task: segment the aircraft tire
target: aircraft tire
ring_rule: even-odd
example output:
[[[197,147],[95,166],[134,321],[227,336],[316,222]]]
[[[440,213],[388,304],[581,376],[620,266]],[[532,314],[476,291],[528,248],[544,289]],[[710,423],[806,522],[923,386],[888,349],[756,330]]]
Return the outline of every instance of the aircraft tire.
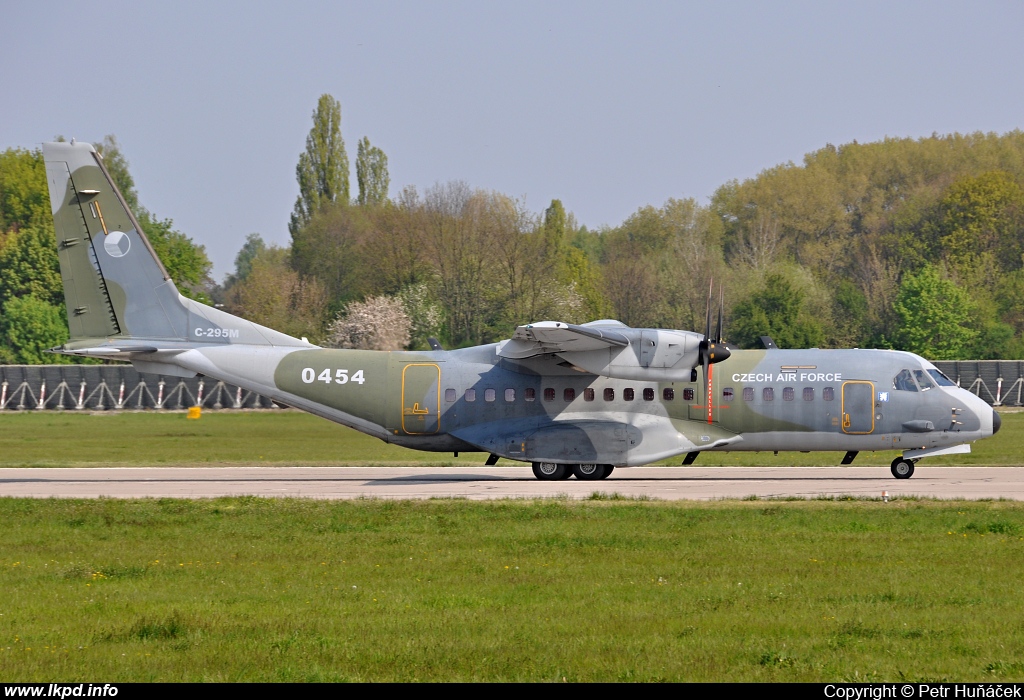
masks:
[[[540,480],[561,480],[569,478],[572,474],[572,471],[568,465],[563,464],[534,462],[532,468],[536,478]]]
[[[898,457],[891,464],[891,472],[894,477],[898,479],[908,479],[912,477],[915,469],[913,461]]]
[[[614,465],[603,465],[603,472],[600,478],[604,479],[608,478],[615,469]]]
[[[602,479],[605,471],[605,465],[588,463],[589,464],[576,464],[572,465],[572,472],[578,480],[597,480]]]

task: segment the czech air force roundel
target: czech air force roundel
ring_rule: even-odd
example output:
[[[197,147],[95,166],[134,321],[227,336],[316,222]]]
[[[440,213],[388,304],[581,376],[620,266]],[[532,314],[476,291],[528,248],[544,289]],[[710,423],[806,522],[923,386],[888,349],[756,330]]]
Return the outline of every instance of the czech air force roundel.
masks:
[[[111,257],[120,258],[127,254],[130,248],[130,239],[128,235],[120,231],[112,231],[104,238],[104,249]]]

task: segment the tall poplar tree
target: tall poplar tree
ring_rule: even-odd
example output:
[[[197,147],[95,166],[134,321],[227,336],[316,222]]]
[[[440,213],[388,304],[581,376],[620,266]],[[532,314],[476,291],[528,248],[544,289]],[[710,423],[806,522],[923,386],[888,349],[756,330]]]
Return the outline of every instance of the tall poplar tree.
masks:
[[[368,205],[380,204],[387,199],[390,180],[388,170],[387,157],[381,149],[370,144],[368,137],[364,136],[358,143],[356,170],[359,190],[358,201],[360,205]]]
[[[300,155],[296,170],[296,175],[300,190],[289,225],[289,230],[293,238],[324,204],[340,201],[347,204],[349,200],[349,161],[340,131],[341,115],[340,103],[329,94],[323,94],[319,99],[317,106],[313,113],[313,125],[306,140],[306,150]]]

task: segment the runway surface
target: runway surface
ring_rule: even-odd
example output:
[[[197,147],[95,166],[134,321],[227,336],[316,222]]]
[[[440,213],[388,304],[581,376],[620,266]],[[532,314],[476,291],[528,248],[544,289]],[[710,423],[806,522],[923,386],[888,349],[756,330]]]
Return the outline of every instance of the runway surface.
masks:
[[[668,500],[740,499],[753,495],[764,498],[835,496],[845,495],[874,497],[910,495],[949,499],[1005,498],[1024,501],[1024,467],[918,467],[913,479],[897,481],[885,467],[643,467],[617,470],[604,481],[537,481],[528,467],[374,467],[370,468],[344,467],[239,467],[235,468],[103,468],[69,469],[48,468],[0,469],[0,496],[28,497],[119,498],[163,497],[194,498],[243,495],[345,499],[364,497],[390,499],[462,498],[473,499],[566,497],[585,498],[596,492]]]

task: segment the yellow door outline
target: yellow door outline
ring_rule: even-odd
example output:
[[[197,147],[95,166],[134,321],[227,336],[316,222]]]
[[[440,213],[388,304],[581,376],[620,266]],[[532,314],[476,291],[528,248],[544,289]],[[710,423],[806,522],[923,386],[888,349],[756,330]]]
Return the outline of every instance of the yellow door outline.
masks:
[[[875,415],[874,408],[874,389],[873,382],[864,380],[853,380],[851,381],[844,381],[841,389],[842,397],[841,401],[842,407],[842,429],[844,433],[851,434],[869,434],[873,432],[874,428]],[[870,412],[871,426],[868,431],[853,431],[849,430],[852,422],[849,414],[846,410],[845,403],[845,389],[848,384],[867,384],[870,388]]]
[[[402,390],[401,394],[402,408],[402,429],[407,434],[429,434],[438,433],[440,426],[440,406],[441,386],[440,377],[441,373],[439,365],[432,363],[409,363],[404,366],[402,372]],[[411,367],[432,367],[436,372],[436,406],[422,405],[416,400],[411,407],[407,408],[405,400],[406,380],[406,371]],[[433,430],[422,430],[415,420],[407,427],[406,422],[407,417],[421,417],[430,415],[432,408],[437,419]]]

